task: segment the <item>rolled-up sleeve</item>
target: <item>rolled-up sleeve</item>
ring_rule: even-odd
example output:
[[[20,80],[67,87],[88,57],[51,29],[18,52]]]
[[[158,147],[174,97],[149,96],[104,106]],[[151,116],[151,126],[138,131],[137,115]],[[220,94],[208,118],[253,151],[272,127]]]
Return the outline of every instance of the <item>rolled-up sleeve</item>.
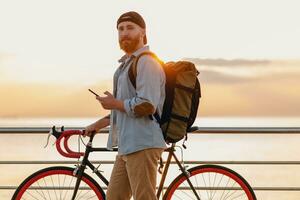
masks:
[[[143,55],[139,60],[137,64],[136,90],[136,96],[130,99],[124,100],[124,107],[128,115],[132,117],[142,117],[154,114],[160,100],[162,87],[165,81],[165,76],[161,65],[156,59],[149,55]]]

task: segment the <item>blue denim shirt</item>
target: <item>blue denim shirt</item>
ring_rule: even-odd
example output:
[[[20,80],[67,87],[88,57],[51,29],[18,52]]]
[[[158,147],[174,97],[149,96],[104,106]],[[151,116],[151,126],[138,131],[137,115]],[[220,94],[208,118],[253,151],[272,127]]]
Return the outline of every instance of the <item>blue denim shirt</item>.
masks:
[[[132,57],[136,56],[145,51],[149,51],[149,46],[144,46],[133,53],[131,57],[123,56],[120,60],[121,64],[114,74],[113,93],[116,99],[123,100],[126,112],[122,112],[117,110],[112,110],[110,117],[110,128],[107,146],[108,150],[118,146],[118,155],[125,155],[141,150],[149,148],[167,148],[159,125],[155,119],[150,121],[149,116],[137,117],[134,111],[134,107],[144,102],[152,103],[151,104],[157,111],[160,116],[161,114],[165,97],[165,75],[161,66],[158,61],[149,55],[145,55],[140,58],[137,65],[136,90],[133,86],[128,76],[128,70],[133,61]]]

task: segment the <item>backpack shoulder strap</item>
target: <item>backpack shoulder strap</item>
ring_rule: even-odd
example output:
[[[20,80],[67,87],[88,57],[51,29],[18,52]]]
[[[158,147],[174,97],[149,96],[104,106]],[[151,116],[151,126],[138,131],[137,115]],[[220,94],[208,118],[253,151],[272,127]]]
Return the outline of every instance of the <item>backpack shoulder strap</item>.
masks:
[[[154,53],[149,51],[144,51],[146,52],[143,52],[136,57],[134,58],[133,62],[128,71],[128,74],[130,81],[135,89],[136,89],[136,84],[137,70],[137,66],[139,58],[145,55],[149,55],[153,57],[155,59],[160,63],[162,64],[162,62]],[[153,115],[158,122],[160,123],[160,118],[156,110],[154,114],[155,115]],[[153,119],[152,115],[149,115],[149,117],[152,121]]]
[[[159,61],[158,57],[152,52],[148,51],[144,51],[146,52],[143,52],[133,59],[133,62],[128,71],[128,75],[131,82],[135,89],[136,87],[136,83],[137,71],[137,67],[138,61],[140,58],[141,57],[145,55],[149,55],[158,60]]]

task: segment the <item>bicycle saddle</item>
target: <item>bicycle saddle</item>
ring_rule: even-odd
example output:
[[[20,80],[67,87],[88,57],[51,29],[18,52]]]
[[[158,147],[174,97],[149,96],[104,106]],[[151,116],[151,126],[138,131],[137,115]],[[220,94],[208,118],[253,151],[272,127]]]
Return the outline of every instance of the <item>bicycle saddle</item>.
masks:
[[[199,128],[198,126],[193,126],[189,128],[188,127],[187,132],[194,132],[200,129]]]

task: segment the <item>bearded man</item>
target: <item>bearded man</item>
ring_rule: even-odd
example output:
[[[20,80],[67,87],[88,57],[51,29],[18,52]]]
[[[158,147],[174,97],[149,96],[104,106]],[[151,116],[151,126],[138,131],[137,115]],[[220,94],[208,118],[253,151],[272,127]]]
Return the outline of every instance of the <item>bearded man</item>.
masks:
[[[145,54],[139,58],[135,68],[137,73],[134,87],[129,77],[129,70],[135,59],[142,53],[150,50],[147,45],[146,28],[145,22],[141,15],[136,12],[132,11],[121,15],[117,21],[117,27],[120,47],[126,54],[118,61],[121,63],[114,75],[113,94],[107,91],[104,96],[97,96],[96,98],[104,109],[110,110],[111,114],[86,127],[85,135],[89,136],[94,132],[110,125],[109,136],[107,146],[108,150],[118,146],[118,151],[112,172],[106,195],[106,200],[129,200],[132,196],[136,200],[157,200],[155,191],[158,161],[166,146],[159,124],[155,119],[151,117],[154,113],[160,116],[162,112],[165,95],[165,75],[159,61],[149,54]]]

